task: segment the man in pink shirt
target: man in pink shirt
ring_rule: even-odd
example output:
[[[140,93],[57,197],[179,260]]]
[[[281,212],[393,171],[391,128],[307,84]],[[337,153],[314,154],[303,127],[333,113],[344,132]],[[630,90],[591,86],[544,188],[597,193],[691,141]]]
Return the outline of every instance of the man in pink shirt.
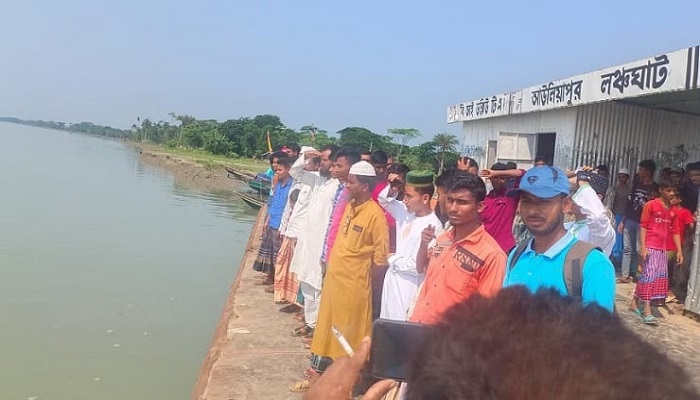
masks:
[[[349,197],[349,193],[346,186],[348,174],[351,166],[360,160],[360,154],[354,150],[348,149],[341,149],[334,155],[336,158],[331,167],[331,174],[338,179],[340,183],[334,199],[334,204],[329,222],[321,256],[321,264],[325,266],[336,238],[340,221]]]
[[[519,195],[511,196],[506,195],[509,189],[508,185],[509,179],[516,178],[516,189],[519,185],[519,179],[524,175],[525,171],[518,169],[507,169],[506,165],[502,163],[496,163],[489,169],[485,169],[480,172],[480,176],[488,178],[492,185],[493,189],[486,195],[484,208],[481,217],[485,229],[498,243],[506,254],[516,245],[512,232],[513,221],[517,211],[519,199]]]

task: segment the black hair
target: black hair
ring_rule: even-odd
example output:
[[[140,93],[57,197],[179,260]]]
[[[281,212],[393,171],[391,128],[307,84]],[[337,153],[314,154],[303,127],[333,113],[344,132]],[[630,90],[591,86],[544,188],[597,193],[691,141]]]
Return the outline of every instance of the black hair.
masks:
[[[507,165],[499,162],[497,163],[496,163],[491,166],[491,170],[502,171],[502,170],[506,170],[508,169]]]
[[[648,159],[642,161],[637,165],[641,168],[642,168],[646,169],[650,171],[652,175],[655,173],[656,169],[656,163],[652,160]]]
[[[289,200],[291,204],[296,203],[298,196],[300,192],[300,189],[294,189],[289,195]]]
[[[370,194],[371,193],[373,192],[375,188],[377,183],[377,179],[375,176],[355,175],[355,176],[360,183],[369,185],[368,186]]]
[[[536,156],[535,160],[534,161],[535,164],[539,162],[543,162],[548,165],[548,163],[545,157],[543,156]]]
[[[391,173],[395,173],[404,176],[410,171],[410,169],[406,164],[400,163],[393,163],[387,170],[387,174]]]
[[[321,149],[321,153],[322,152],[330,150],[331,154],[337,151],[340,148],[336,145],[334,144],[330,144],[325,146],[324,145]]]
[[[434,185],[421,186],[417,186],[409,185],[412,187],[422,196],[427,194],[430,198],[432,198],[434,194],[435,189]]]
[[[376,150],[371,153],[371,162],[373,165],[378,164],[387,164],[388,162],[388,156],[386,152],[382,150]]]
[[[296,160],[296,157],[282,157],[278,159],[278,165],[284,167],[288,169],[293,165],[295,160]]]
[[[476,175],[468,173],[464,175],[455,176],[451,181],[447,187],[447,193],[463,190],[467,190],[470,192],[477,202],[484,201],[486,194],[486,189],[484,181],[477,176]]]
[[[665,177],[661,177],[658,183],[659,189],[674,188],[676,188],[676,185],[673,184],[670,179],[669,179]]]
[[[464,156],[460,156],[458,160],[460,160],[469,168],[477,168],[478,170],[479,166],[478,163],[472,158]]]
[[[609,168],[604,164],[600,164],[602,165],[598,165],[595,169],[600,172],[604,172],[607,175],[609,172]]]
[[[293,151],[294,153],[298,154],[301,150],[301,148],[299,144],[295,143],[292,143],[287,146],[287,147]]]
[[[351,166],[360,160],[360,153],[355,150],[351,148],[339,148],[333,155],[333,159],[335,162],[338,158],[343,157],[348,161]]]
[[[517,169],[517,164],[514,162],[511,161],[506,163],[506,169],[509,170]]]
[[[436,178],[435,182],[435,186],[439,188],[447,188],[451,180],[457,176],[462,176],[468,174],[467,171],[459,170],[455,167],[450,167],[452,168],[447,168],[443,170],[442,174]]]
[[[476,294],[446,310],[437,324],[426,326],[426,340],[416,344],[416,350],[409,365],[407,400],[426,399],[540,399],[547,398],[570,399],[656,399],[667,398],[679,400],[698,399],[698,394],[687,372],[671,360],[667,354],[628,328],[621,318],[593,303],[588,305],[560,294],[555,289],[542,289],[533,295],[523,286],[502,288],[493,298]],[[610,338],[626,338],[617,341]]]
[[[696,171],[700,170],[700,162],[691,162],[686,165],[686,169],[685,167],[686,172],[691,171]]]
[[[279,160],[286,158],[290,157],[289,156],[287,153],[280,151],[276,151],[272,153],[271,153],[269,157],[269,161],[272,166],[273,160],[275,158],[277,158],[279,163]]]
[[[371,158],[371,152],[369,151],[362,151],[360,154],[363,156],[370,156]]]

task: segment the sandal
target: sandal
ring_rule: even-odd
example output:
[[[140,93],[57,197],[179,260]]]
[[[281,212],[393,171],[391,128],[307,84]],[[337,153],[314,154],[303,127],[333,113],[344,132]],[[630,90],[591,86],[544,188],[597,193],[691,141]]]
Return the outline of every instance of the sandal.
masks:
[[[313,339],[312,337],[306,337],[302,338],[302,343],[305,344],[311,344],[311,343]]]
[[[299,337],[306,336],[313,333],[313,328],[307,325],[305,325],[295,329],[291,332],[291,336],[294,337]]]
[[[310,387],[310,383],[309,380],[303,380],[289,385],[289,390],[293,392],[303,392],[308,391]]]
[[[628,277],[621,277],[616,279],[616,283],[628,284],[629,283],[632,281],[632,278]]]
[[[284,303],[279,303],[282,304],[288,304],[284,307],[280,308],[279,311],[285,313],[293,313],[298,311],[299,309],[299,307],[295,304],[289,304],[290,303],[288,301],[284,300]]]
[[[311,379],[320,375],[317,371],[312,368],[309,368],[302,373],[302,377],[306,379]]]
[[[638,316],[643,317],[642,311],[641,310],[637,308],[638,309],[633,309],[629,308],[631,309],[629,310],[637,314]]]
[[[653,315],[646,315],[641,317],[644,324],[651,325],[657,325],[658,321]]]

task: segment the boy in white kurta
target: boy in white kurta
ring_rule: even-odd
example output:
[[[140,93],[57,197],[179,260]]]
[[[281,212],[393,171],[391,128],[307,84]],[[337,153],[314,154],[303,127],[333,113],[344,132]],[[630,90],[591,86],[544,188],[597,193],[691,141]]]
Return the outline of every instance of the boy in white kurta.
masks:
[[[388,260],[389,266],[385,276],[382,295],[381,318],[402,321],[407,320],[407,312],[424,278],[425,271],[418,271],[416,262],[416,258],[420,243],[423,230],[428,226],[432,226],[438,236],[443,225],[431,209],[430,204],[434,189],[432,171],[411,171],[406,176],[405,191],[403,201],[396,200],[397,185],[389,185],[380,193],[378,198],[379,204],[396,219],[396,253],[390,256]],[[390,182],[398,178],[392,174],[388,177]]]

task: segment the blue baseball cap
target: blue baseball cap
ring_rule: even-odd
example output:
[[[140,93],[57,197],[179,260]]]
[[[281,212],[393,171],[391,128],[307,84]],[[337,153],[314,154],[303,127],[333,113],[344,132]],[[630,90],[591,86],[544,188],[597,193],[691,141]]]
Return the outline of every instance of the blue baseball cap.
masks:
[[[526,192],[539,198],[548,199],[562,194],[565,195],[570,195],[570,184],[565,172],[558,167],[548,166],[538,166],[530,169],[523,175],[518,189],[513,190],[508,193],[510,195],[516,195],[522,192]]]

